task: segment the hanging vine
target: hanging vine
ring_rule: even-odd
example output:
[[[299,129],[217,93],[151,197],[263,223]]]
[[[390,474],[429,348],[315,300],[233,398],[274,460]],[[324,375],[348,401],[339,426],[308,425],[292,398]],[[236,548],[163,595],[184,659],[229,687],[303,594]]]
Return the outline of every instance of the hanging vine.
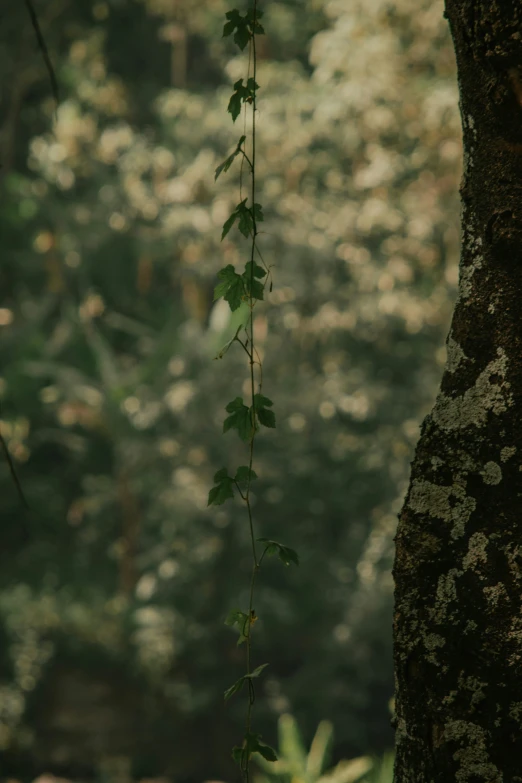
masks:
[[[256,200],[256,118],[258,85],[257,78],[256,36],[265,34],[261,22],[262,12],[258,7],[257,0],[253,0],[252,7],[243,15],[236,9],[227,12],[223,33],[224,37],[231,36],[242,52],[249,46],[248,76],[235,81],[227,109],[235,123],[244,108],[252,112],[250,155],[246,149],[246,131],[240,138],[233,152],[216,168],[215,179],[227,172],[237,157],[241,158],[240,201],[223,224],[222,241],[235,226],[250,244],[244,271],[240,274],[231,263],[218,272],[219,283],[214,290],[214,299],[224,298],[233,313],[246,301],[249,311],[246,323],[239,326],[233,338],[225,345],[216,358],[222,358],[233,344],[237,343],[246,355],[249,367],[250,384],[250,399],[245,403],[242,396],[235,397],[226,407],[227,416],[223,425],[223,433],[233,429],[247,446],[248,464],[239,466],[232,475],[225,466],[214,475],[214,487],[209,492],[208,505],[220,505],[238,493],[245,505],[251,543],[252,563],[248,607],[230,610],[225,622],[236,629],[239,635],[237,645],[245,644],[245,673],[225,691],[225,701],[242,690],[246,684],[247,704],[244,735],[241,745],[233,747],[232,756],[239,765],[243,779],[249,783],[252,753],[259,753],[268,761],[277,761],[275,750],[261,740],[261,735],[252,730],[252,710],[256,696],[255,684],[269,664],[265,663],[253,668],[252,632],[257,617],[254,606],[256,579],[265,556],[277,555],[285,565],[299,563],[297,553],[281,543],[265,538],[256,538],[251,499],[251,484],[258,478],[253,468],[255,439],[260,427],[275,428],[276,422],[272,400],[262,393],[263,380],[261,359],[255,345],[254,324],[254,309],[263,298],[271,274],[258,247],[259,224],[264,220],[263,207]],[[242,198],[242,175],[245,165],[250,179],[250,195]]]

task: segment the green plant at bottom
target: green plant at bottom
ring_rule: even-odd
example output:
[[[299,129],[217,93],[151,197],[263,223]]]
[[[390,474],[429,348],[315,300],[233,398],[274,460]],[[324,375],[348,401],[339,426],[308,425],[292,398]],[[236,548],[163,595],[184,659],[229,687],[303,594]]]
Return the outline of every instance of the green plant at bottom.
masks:
[[[375,760],[374,765],[368,775],[363,778],[363,783],[393,783],[393,774],[395,753],[391,752],[386,752],[380,760]]]
[[[258,777],[257,783],[273,783],[277,780],[283,783],[352,783],[370,781],[366,776],[373,767],[373,761],[366,756],[348,760],[342,760],[332,769],[325,772],[333,739],[333,725],[325,720],[320,722],[308,752],[305,748],[295,718],[288,714],[282,714],[278,722],[279,746],[278,761],[268,762],[257,753],[255,757],[256,761],[267,774]],[[379,777],[375,782],[382,783]]]

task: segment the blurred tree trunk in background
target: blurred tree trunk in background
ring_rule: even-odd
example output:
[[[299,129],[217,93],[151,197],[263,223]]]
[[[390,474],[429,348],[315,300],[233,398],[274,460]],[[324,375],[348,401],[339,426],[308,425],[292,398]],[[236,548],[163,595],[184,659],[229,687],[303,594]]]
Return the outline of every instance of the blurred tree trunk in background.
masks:
[[[464,144],[462,247],[459,296],[447,342],[448,358],[434,410],[425,419],[412,468],[410,484],[396,534],[394,635],[395,649],[397,752],[395,774],[396,783],[494,783],[522,781],[522,618],[520,607],[522,580],[522,463],[522,206],[522,7],[519,0],[446,0],[446,10],[456,50]]]

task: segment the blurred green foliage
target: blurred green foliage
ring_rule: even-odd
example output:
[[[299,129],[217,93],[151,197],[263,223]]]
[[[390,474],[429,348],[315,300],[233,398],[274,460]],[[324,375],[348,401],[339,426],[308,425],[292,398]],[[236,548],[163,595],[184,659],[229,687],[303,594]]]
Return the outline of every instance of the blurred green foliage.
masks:
[[[230,86],[245,73],[246,60],[222,34],[226,0],[34,0],[60,84],[61,100],[55,121],[48,78],[22,3],[6,0],[0,39],[1,94],[0,168],[0,423],[31,508],[21,509],[6,463],[0,463],[0,774],[28,779],[46,770],[73,778],[119,780],[164,775],[179,783],[234,776],[229,750],[241,734],[244,710],[232,700],[223,705],[223,692],[243,668],[235,634],[223,624],[229,608],[245,603],[249,569],[248,538],[240,501],[206,509],[216,465],[241,465],[241,443],[221,437],[224,407],[247,373],[236,348],[228,352],[226,372],[213,361],[245,316],[213,298],[217,270],[242,258],[241,236],[234,230],[220,243],[221,226],[237,202],[239,166],[214,183],[215,170],[238,141],[226,110]],[[275,285],[255,323],[267,387],[277,402],[278,430],[259,437],[255,507],[261,536],[299,545],[300,569],[281,569],[269,560],[258,588],[256,655],[271,663],[257,707],[256,728],[273,745],[279,714],[294,713],[307,744],[321,718],[335,725],[333,760],[380,753],[394,743],[387,707],[393,688],[391,653],[392,539],[420,421],[433,400],[445,355],[443,344],[457,284],[460,139],[454,59],[441,1],[420,0],[282,0],[266,4],[259,66],[258,181],[267,231],[258,238]]]
[[[370,757],[361,757],[348,761],[342,760],[331,770],[325,771],[333,738],[333,725],[328,721],[321,721],[311,743],[310,750],[306,752],[301,735],[296,722],[292,715],[284,714],[279,717],[279,740],[278,761],[271,763],[259,756],[257,761],[267,774],[259,779],[259,783],[267,783],[278,780],[282,783],[353,783],[363,780],[373,765]]]

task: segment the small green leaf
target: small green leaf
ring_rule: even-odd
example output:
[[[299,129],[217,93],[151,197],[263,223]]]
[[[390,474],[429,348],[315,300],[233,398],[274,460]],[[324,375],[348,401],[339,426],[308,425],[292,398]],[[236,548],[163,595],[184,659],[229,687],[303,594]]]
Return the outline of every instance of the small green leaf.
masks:
[[[233,34],[234,41],[242,51],[244,49],[250,40],[251,34],[248,21],[248,15],[242,16],[236,8],[226,13],[227,22],[225,23],[223,31],[223,38]]]
[[[229,626],[233,626],[240,621],[244,621],[248,618],[247,614],[238,609],[234,609],[230,611],[225,620],[225,624]]]
[[[253,222],[251,210],[246,206],[246,199],[238,206],[239,220],[238,227],[242,234],[247,238],[253,230],[254,225]]]
[[[234,40],[241,50],[244,50],[249,42],[251,35],[246,24],[238,26],[236,31],[234,35]]]
[[[222,505],[226,500],[234,497],[232,486],[233,486],[233,479],[228,476],[226,467],[215,473],[214,479],[215,485],[209,492],[208,501],[207,506],[214,505]]]
[[[255,203],[253,209],[253,214],[256,222],[262,222],[264,221],[264,217],[262,205],[258,203]]]
[[[236,273],[233,265],[229,264],[218,272],[218,277],[223,281],[214,288],[214,301],[222,296],[229,304],[230,308],[233,312],[241,306],[242,298],[245,294],[244,287],[244,281],[242,277]]]
[[[272,747],[261,741],[258,741],[256,751],[268,761],[273,762],[277,761],[278,759],[276,752]]]
[[[261,735],[247,732],[244,743],[244,749],[246,752],[248,759],[251,754],[256,752],[263,756],[267,761],[277,761],[277,755],[275,750],[261,740]]]
[[[276,424],[275,415],[273,411],[262,408],[256,410],[259,422],[264,426],[268,428],[275,428]]]
[[[249,94],[249,97],[253,97],[256,90],[259,89],[259,86],[255,81],[253,77],[249,77],[247,81],[246,88]]]
[[[273,401],[258,392],[254,397],[254,400],[256,407],[270,407],[273,405]]]
[[[253,276],[256,278],[263,278],[267,274],[264,268],[259,265],[255,262],[253,262]],[[245,266],[245,271],[243,275],[244,278],[250,278],[252,275],[252,262],[247,262]]]
[[[233,9],[225,14],[228,21],[225,23],[223,31],[223,37],[226,37],[232,34],[237,26],[243,22],[243,18],[237,9]]]
[[[252,278],[263,278],[266,274],[265,270],[260,266],[254,262],[253,267],[253,276],[252,273],[252,262],[248,262],[245,266],[245,271],[242,276],[244,281],[245,288],[247,296],[251,297],[258,300],[263,300],[264,296],[264,285],[257,279]]]
[[[234,211],[224,223],[222,232],[221,241],[226,237],[238,217],[237,211]]]
[[[241,111],[242,103],[252,96],[246,85],[243,85],[243,79],[241,78],[233,84],[234,92],[229,101],[227,112],[231,113],[234,123]]]
[[[252,427],[251,416],[249,408],[244,405],[241,397],[238,397],[226,406],[226,411],[231,414],[225,420],[223,426],[223,432],[227,432],[231,429],[236,429],[240,438],[245,441],[249,441],[252,433]]]
[[[240,482],[247,482],[251,480],[257,479],[257,475],[254,470],[252,470],[247,466],[241,466],[237,468],[235,477],[235,481]]]
[[[265,538],[258,538],[257,541],[266,545],[266,554],[269,555],[277,554],[282,562],[287,566],[293,563],[299,566],[299,559],[297,553],[292,549],[276,541]]]
[[[214,482],[217,483],[221,481],[223,479],[228,477],[228,472],[226,468],[221,468],[214,476]]]
[[[288,566],[290,563],[294,563],[295,565],[299,565],[299,561],[297,553],[292,549],[288,547],[282,546],[279,551],[279,556],[283,563]]]
[[[261,394],[256,394],[254,397],[255,409],[259,423],[266,427],[275,428],[276,424],[275,415],[273,411],[266,409],[274,404],[269,398],[268,398]]]
[[[242,145],[247,137],[244,134],[240,139],[238,143],[234,152],[222,163],[216,168],[215,173],[215,182],[221,173],[226,173],[232,164],[236,157],[240,154]]]
[[[259,87],[252,77],[247,80],[246,86],[243,83],[243,79],[240,79],[233,84],[234,92],[229,101],[227,112],[231,113],[234,123],[241,111],[241,107],[242,103],[247,102],[251,103],[255,100],[256,91]]]
[[[253,671],[249,674],[244,675],[244,679],[258,678],[262,672],[269,664],[267,663],[259,666]]]
[[[233,35],[233,39],[240,49],[244,50],[253,34],[264,34],[264,29],[258,20],[262,15],[262,11],[256,10],[255,19],[253,8],[243,17],[236,8],[226,13],[227,22],[225,24],[223,30],[223,37]]]
[[[240,331],[243,327],[242,323],[239,327],[238,325],[235,335],[222,347],[218,353],[213,359],[221,359],[226,354],[233,342],[235,342]]]
[[[247,21],[250,28],[254,34],[265,34],[265,30],[259,22],[258,20],[263,16],[263,11],[256,9],[255,18],[254,22],[254,9],[252,8],[247,12],[246,17]]]
[[[215,173],[215,181],[217,180],[221,173],[225,172],[226,173],[232,164],[237,154],[233,153],[223,162],[216,168]]]
[[[224,692],[224,699],[227,700],[233,695],[237,692],[240,691],[245,681],[245,677],[244,676],[240,678],[231,686]]]
[[[249,626],[249,621],[248,614],[236,609],[235,609],[230,612],[225,621],[225,624],[232,627],[236,626],[239,633],[239,638],[237,644],[238,646],[247,640],[247,637],[246,633]]]
[[[264,285],[257,280],[251,281],[250,278],[246,285],[247,295],[252,297],[252,299],[260,300],[264,299]]]

